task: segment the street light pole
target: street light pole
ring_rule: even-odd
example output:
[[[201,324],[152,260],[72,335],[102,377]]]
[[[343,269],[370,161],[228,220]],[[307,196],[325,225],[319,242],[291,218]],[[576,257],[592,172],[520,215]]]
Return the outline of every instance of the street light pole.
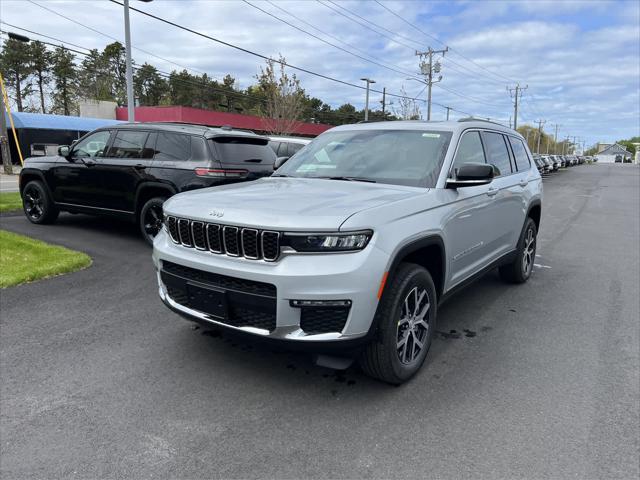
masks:
[[[124,11],[125,33],[126,70],[126,81],[127,99],[128,121],[133,123],[135,120],[135,103],[133,89],[133,74],[132,69],[131,46],[130,30],[129,11],[129,0],[124,0]]]
[[[364,121],[366,122],[368,121],[369,105],[369,90],[370,84],[377,83],[373,80],[368,78],[361,78],[361,80],[366,82],[366,97],[365,104]]]

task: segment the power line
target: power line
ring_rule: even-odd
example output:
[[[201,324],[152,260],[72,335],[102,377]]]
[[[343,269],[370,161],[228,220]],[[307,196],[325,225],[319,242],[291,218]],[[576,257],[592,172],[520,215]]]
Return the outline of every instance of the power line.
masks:
[[[360,59],[391,71],[416,78],[413,73],[397,69],[367,58],[346,49],[328,41],[281,18],[265,10],[258,6],[253,4],[247,0],[243,0],[246,4],[275,19],[291,27],[316,39],[341,51]]]
[[[396,12],[392,10],[377,0],[374,0],[375,2],[387,11],[407,24],[424,35],[445,46],[445,43],[440,40],[436,37],[426,32],[401,16]],[[498,77],[502,78],[511,82],[515,82],[516,81],[501,74],[496,73],[489,69],[479,64],[473,60],[466,56],[461,53],[455,49],[449,47],[450,50],[471,63],[484,70]]]
[[[38,3],[33,0],[27,0],[31,3],[45,10],[80,26],[93,32],[122,44],[122,41],[119,39],[87,25],[80,22],[57,11]],[[189,68],[170,60],[138,47],[133,46],[134,49],[141,52],[170,64],[178,66],[178,67],[200,73],[206,73],[195,68]]]

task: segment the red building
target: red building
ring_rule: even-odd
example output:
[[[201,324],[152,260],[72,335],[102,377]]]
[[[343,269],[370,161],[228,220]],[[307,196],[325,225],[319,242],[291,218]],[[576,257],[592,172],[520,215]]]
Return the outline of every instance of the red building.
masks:
[[[171,122],[181,122],[207,125],[217,127],[228,125],[235,128],[251,130],[260,133],[267,133],[266,122],[264,118],[255,116],[232,113],[213,111],[181,106],[155,106],[151,107],[135,107],[135,120],[139,122],[152,122],[156,121]],[[298,122],[292,135],[314,137],[332,127],[332,125]],[[127,121],[127,107],[117,107],[116,112],[116,119]]]

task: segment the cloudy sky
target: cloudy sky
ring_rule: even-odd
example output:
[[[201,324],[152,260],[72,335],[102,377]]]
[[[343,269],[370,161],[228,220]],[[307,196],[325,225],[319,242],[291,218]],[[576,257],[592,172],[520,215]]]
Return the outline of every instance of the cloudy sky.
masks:
[[[559,138],[568,135],[582,137],[588,145],[600,141],[610,141],[640,134],[640,1],[460,1],[456,2],[406,1],[342,1],[334,0],[278,1],[155,0],[151,3],[131,0],[131,5],[197,31],[266,56],[284,55],[290,64],[354,84],[363,84],[359,79],[367,76],[377,81],[373,88],[427,98],[422,83],[407,78],[419,76],[417,50],[450,48],[441,60],[443,80],[433,89],[433,119],[444,119],[446,106],[453,107],[452,119],[471,114],[508,122],[514,108],[506,86],[529,85],[522,98],[518,124],[546,120],[545,130],[552,132],[559,123]],[[29,37],[88,48],[101,48],[114,39],[124,39],[122,7],[108,0],[1,0],[0,11],[3,31],[18,31],[18,26],[59,40],[26,33]],[[230,72],[244,88],[251,83],[264,60],[131,11],[133,54],[136,63],[150,62],[163,71],[185,68],[219,78]],[[349,102],[362,109],[365,95],[361,89],[297,71],[307,93],[335,106]],[[381,101],[381,94],[372,92],[371,102]],[[328,44],[291,26],[320,36]],[[425,102],[419,102],[422,113],[426,115]]]

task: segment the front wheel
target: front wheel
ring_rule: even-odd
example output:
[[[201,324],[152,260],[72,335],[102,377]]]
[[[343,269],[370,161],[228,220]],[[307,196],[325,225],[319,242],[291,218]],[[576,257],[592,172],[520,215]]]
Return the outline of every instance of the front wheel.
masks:
[[[153,245],[154,238],[161,231],[163,219],[163,210],[162,205],[167,199],[163,197],[154,197],[145,202],[140,211],[139,220],[139,226],[143,237],[148,244]]]
[[[43,224],[52,223],[57,219],[59,212],[49,196],[47,191],[42,182],[34,180],[27,183],[22,192],[22,198],[23,208],[25,215],[29,221],[35,224]]]
[[[535,222],[529,217],[526,222],[517,246],[516,257],[511,263],[504,265],[499,268],[499,272],[502,279],[510,283],[523,283],[527,281],[532,274],[535,258],[537,242],[537,228]]]
[[[421,367],[425,360],[435,331],[437,308],[437,302],[435,286],[430,273],[419,265],[407,263],[400,265],[396,274],[384,294],[374,321],[378,322],[379,337],[367,346],[360,359],[360,363],[364,371],[369,375],[391,384],[400,384],[412,377]]]

